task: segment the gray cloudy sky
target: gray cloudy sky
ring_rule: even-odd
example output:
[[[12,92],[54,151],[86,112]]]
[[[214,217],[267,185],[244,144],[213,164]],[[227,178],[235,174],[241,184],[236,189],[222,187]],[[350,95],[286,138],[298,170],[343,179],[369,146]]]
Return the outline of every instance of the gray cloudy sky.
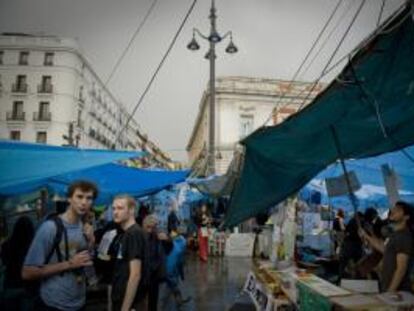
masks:
[[[218,29],[222,33],[232,29],[235,43],[239,48],[239,53],[230,56],[224,53],[227,42],[218,45],[217,76],[243,76],[290,79],[310,48],[338,1],[334,0],[215,0],[218,11]],[[140,22],[154,0],[0,0],[0,32],[17,32],[40,33],[77,38],[85,55],[101,78],[105,80]],[[203,48],[195,54],[185,48],[191,38],[193,26],[207,33],[209,29],[208,14],[211,0],[199,0],[194,10],[149,93],[135,116],[141,127],[157,143],[176,160],[186,160],[185,148],[192,130],[202,92],[207,86],[209,71],[208,63],[203,57],[207,48],[206,42],[200,42]],[[108,86],[114,95],[132,110],[163,55],[193,0],[158,0],[157,5]],[[307,73],[298,78],[311,81],[319,75],[362,0],[343,0],[339,10],[326,33],[330,32],[339,20],[339,25],[320,55]],[[335,59],[346,54],[375,29],[382,0],[368,0]],[[396,9],[405,0],[386,0],[384,18]]]

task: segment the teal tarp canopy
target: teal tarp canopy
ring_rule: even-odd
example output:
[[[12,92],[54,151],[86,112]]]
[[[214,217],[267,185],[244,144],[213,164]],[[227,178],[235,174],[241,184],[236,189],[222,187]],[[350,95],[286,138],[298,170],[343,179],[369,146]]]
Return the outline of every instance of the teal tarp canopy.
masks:
[[[245,139],[242,143],[245,147],[245,158],[239,179],[235,187],[226,219],[226,226],[233,226],[277,204],[300,189],[319,172],[340,157],[332,134],[335,132],[344,158],[364,158],[399,149],[414,143],[414,26],[411,14],[408,8],[390,18],[381,32],[375,34],[364,47],[355,54],[335,81],[306,108],[279,125],[260,129]]]
[[[41,185],[45,179],[70,172],[84,169],[105,164],[124,159],[141,156],[143,152],[133,152],[104,150],[82,149],[27,143],[7,141],[0,141],[0,195],[4,195],[3,190],[8,189],[13,189],[17,193],[23,193],[36,188],[36,185]]]

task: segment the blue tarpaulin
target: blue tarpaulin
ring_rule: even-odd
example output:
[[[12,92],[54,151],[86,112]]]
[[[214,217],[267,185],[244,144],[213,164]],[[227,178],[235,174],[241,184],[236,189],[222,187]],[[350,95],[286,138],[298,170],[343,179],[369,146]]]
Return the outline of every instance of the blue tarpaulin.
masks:
[[[73,171],[80,170],[109,163],[120,160],[125,159],[142,156],[142,152],[113,151],[109,150],[80,149],[18,142],[0,140],[0,195],[6,195],[10,193],[18,194],[27,192],[37,188],[43,184],[46,179]]]
[[[169,186],[184,181],[190,171],[175,171],[140,169],[130,167],[110,162],[140,156],[143,152],[131,152],[100,150],[91,150],[59,147],[43,145],[1,141],[0,146],[0,195],[7,196],[17,195],[37,190],[45,186],[55,194],[65,195],[67,187],[71,182],[82,179],[91,181],[97,184],[100,194],[96,203],[109,203],[116,194],[127,194],[137,197],[155,193]]]
[[[111,202],[114,196],[121,194],[128,194],[135,197],[139,197],[155,193],[167,187],[184,181],[189,173],[189,171],[171,171],[161,170],[139,169],[111,163],[104,165],[51,178],[48,182],[48,186],[56,193],[63,195],[66,193],[66,189],[69,184],[75,180],[84,179],[92,181],[97,184],[99,191],[99,195],[96,202],[98,204],[106,204]]]
[[[371,206],[386,210],[389,206],[388,197],[386,192],[383,175],[381,168],[382,165],[387,165],[394,170],[398,177],[399,194],[401,199],[411,202],[414,198],[414,145],[403,150],[388,153],[375,157],[365,159],[351,160],[346,161],[347,170],[355,173],[362,187],[355,192],[359,205],[359,209],[363,210]],[[330,204],[337,208],[342,208],[347,211],[351,212],[353,208],[347,195],[340,196],[329,199],[327,193],[325,186],[325,179],[340,176],[344,173],[341,167],[338,163],[330,166],[315,177],[305,188],[300,191],[301,198],[307,201],[311,199],[312,193],[317,192],[321,193],[322,204]]]

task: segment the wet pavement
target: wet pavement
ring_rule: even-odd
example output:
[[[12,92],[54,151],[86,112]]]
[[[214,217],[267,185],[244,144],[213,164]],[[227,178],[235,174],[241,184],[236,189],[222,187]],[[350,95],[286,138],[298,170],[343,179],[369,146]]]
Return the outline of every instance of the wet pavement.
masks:
[[[243,286],[246,279],[247,275],[251,268],[251,258],[210,257],[207,263],[202,262],[195,256],[188,256],[185,272],[186,279],[183,283],[183,292],[184,296],[189,295],[193,298],[185,307],[180,308],[180,310],[198,310],[202,311],[215,310],[229,310],[237,301],[244,300],[240,295]]]
[[[171,297],[164,307],[160,308],[161,311],[171,311],[175,310],[180,311],[220,311],[235,310],[239,311],[256,310],[247,296],[241,295],[241,291],[252,263],[250,258],[210,257],[207,263],[201,261],[192,253],[187,254],[187,261],[185,269],[185,279],[181,286],[183,297],[191,296],[192,300],[178,308]],[[106,310],[105,298],[89,302],[86,309],[88,311],[102,311]],[[160,295],[162,299],[163,294],[161,291]]]

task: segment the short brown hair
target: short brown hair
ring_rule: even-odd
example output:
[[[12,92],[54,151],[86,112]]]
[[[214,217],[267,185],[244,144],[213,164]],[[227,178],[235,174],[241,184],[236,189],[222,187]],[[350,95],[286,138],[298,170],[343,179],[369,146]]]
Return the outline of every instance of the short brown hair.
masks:
[[[85,180],[78,180],[80,181],[76,181],[70,184],[68,188],[67,195],[68,198],[72,197],[76,189],[78,189],[82,191],[83,192],[91,192],[93,193],[93,197],[94,201],[97,197],[98,195],[98,190],[97,186],[93,183],[89,181]]]
[[[129,195],[123,194],[119,195],[117,195],[114,199],[114,201],[120,199],[124,199],[127,203],[127,207],[129,208],[133,208],[135,210],[137,207],[137,203],[135,199]]]

